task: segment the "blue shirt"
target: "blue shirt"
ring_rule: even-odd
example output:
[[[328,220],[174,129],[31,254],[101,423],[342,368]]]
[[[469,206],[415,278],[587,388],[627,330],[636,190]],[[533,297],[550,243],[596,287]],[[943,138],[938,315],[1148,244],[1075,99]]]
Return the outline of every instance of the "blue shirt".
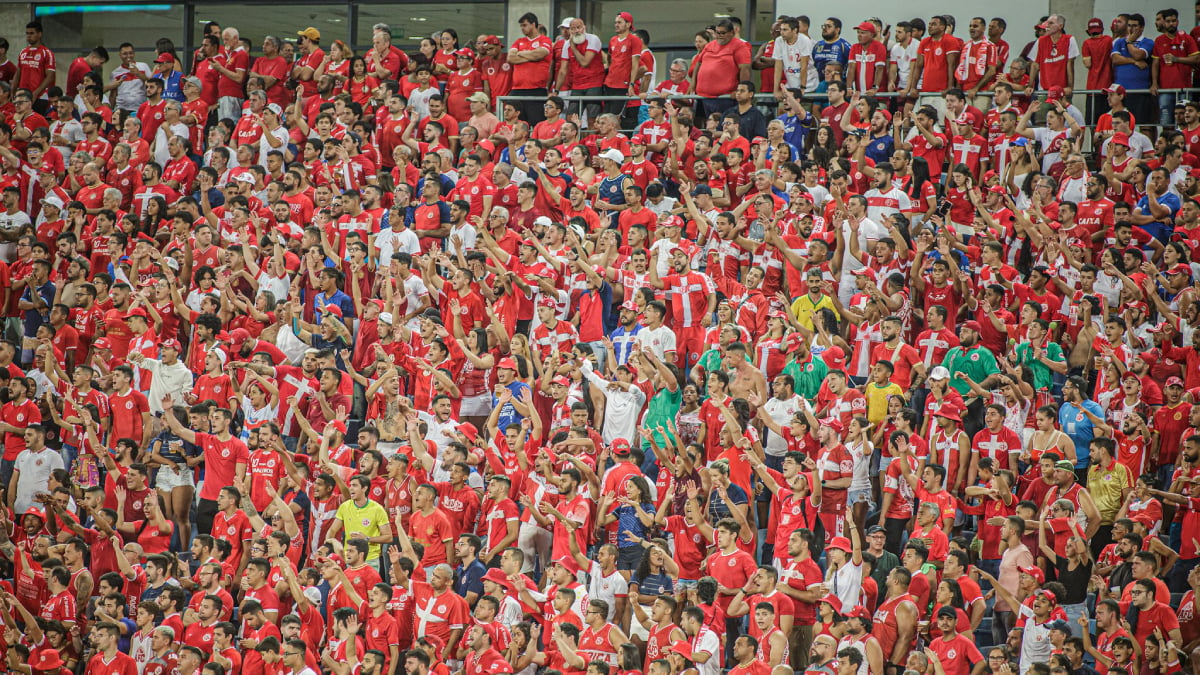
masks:
[[[182,79],[182,73],[173,70],[169,75],[165,77],[160,73],[156,73],[155,77],[164,80],[164,86],[162,96],[165,99],[183,103],[186,99],[181,89]]]
[[[775,118],[784,125],[784,140],[797,149],[802,151],[805,146],[804,141],[810,129],[815,126],[816,118],[805,110],[803,118],[788,113]],[[793,161],[799,164],[798,158],[803,155],[793,154]]]
[[[1123,86],[1127,89],[1148,89],[1151,84],[1151,67],[1147,59],[1147,66],[1144,70],[1132,64],[1115,65],[1113,69],[1114,73],[1114,82]],[[1119,38],[1113,41],[1112,53],[1131,58],[1126,38]],[[1153,53],[1154,43],[1150,38],[1144,36],[1135,41],[1135,46],[1149,54]]]
[[[1173,232],[1173,223],[1159,221],[1139,226],[1146,232],[1165,244]],[[1172,192],[1168,192],[1156,198],[1159,204],[1170,209],[1173,219],[1181,207],[1181,202],[1179,196]],[[1151,215],[1148,196],[1143,196],[1138,202],[1136,207],[1139,214],[1147,216]]]
[[[1073,441],[1077,454],[1076,468],[1088,468],[1090,461],[1090,442],[1095,436],[1095,430],[1090,418],[1081,411],[1080,407],[1072,403],[1064,402],[1059,411],[1059,422],[1062,429]],[[1097,417],[1104,418],[1104,412],[1097,402],[1089,400],[1083,400],[1082,407]]]
[[[664,573],[649,574],[645,577],[632,579],[631,583],[637,583],[639,595],[648,596],[658,596],[671,594],[674,589],[673,581],[669,576]]]
[[[453,589],[456,595],[464,598],[468,592],[474,592],[479,596],[483,595],[482,578],[487,572],[487,568],[480,560],[476,559],[470,565],[465,567],[461,565],[455,569],[455,579]]]
[[[636,542],[630,538],[631,534],[643,538],[648,536],[647,528],[638,517],[637,511],[634,507],[626,505],[620,505],[612,511],[617,517],[618,548],[640,546],[640,542]],[[652,503],[642,503],[642,509],[651,514],[655,508]]]
[[[324,292],[318,293],[314,299],[314,309],[318,311],[315,316],[315,323],[319,325],[323,317],[323,308],[327,305],[331,304],[339,306],[343,314],[344,319],[350,319],[355,317],[355,310],[353,300],[347,294],[340,290],[336,290],[335,292],[327,297]]]
[[[27,285],[20,298],[28,302],[33,302],[33,291],[37,293],[45,304],[43,308],[27,310],[23,310],[24,337],[35,337],[39,327],[48,320],[49,308],[53,306],[56,287],[52,282],[48,281],[35,289]]]
[[[851,48],[850,43],[844,39],[840,38],[833,42],[827,42],[823,40],[817,41],[813,49],[812,58],[821,82],[825,82],[825,65],[831,62],[837,62],[844,71],[848,61],[848,54]]]
[[[872,138],[868,142],[865,152],[866,157],[870,158],[877,165],[890,161],[894,148],[894,137],[888,133],[881,136]]]
[[[519,424],[524,417],[518,413],[510,401],[503,406],[497,420],[498,429],[502,432],[511,424]],[[522,392],[530,389],[524,382],[514,381],[507,386],[514,400],[520,400]],[[494,407],[499,401],[494,395],[492,403]]]

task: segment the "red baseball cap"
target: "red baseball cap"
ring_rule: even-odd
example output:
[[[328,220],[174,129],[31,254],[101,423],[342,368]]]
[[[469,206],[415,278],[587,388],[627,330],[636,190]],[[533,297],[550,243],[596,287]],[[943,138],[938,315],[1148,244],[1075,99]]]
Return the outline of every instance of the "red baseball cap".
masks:
[[[499,369],[508,369],[516,371],[518,368],[515,360],[509,357],[507,357],[500,360],[496,367]]]
[[[1086,32],[1091,35],[1095,35],[1103,32],[1104,28],[1103,22],[1098,18],[1093,18],[1088,21]]]
[[[1045,574],[1041,568],[1034,566],[1027,567],[1018,567],[1020,573],[1027,574],[1034,578],[1039,585],[1045,582]]]
[[[863,21],[854,28],[857,30],[861,30],[870,32],[873,34],[877,32],[877,28],[873,22],[867,21]]]
[[[820,426],[826,426],[832,429],[835,433],[839,434],[843,433],[845,426],[839,417],[827,417],[819,421]],[[837,548],[836,543],[837,545],[839,539],[845,539],[843,538],[834,538],[831,543],[827,548]],[[849,551],[847,539],[847,547],[843,549]]]
[[[339,318],[343,318],[343,313],[339,305],[333,304],[326,304],[322,309],[323,312],[336,316]]]

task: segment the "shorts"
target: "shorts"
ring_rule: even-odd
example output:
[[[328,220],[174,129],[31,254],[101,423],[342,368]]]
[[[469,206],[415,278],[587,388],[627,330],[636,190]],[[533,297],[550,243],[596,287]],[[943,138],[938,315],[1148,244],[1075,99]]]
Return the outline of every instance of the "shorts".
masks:
[[[645,553],[645,549],[639,545],[623,547],[618,548],[618,555],[616,567],[619,570],[637,570]]]
[[[634,619],[630,621],[630,630],[629,637],[634,638],[639,638],[643,643],[649,639],[649,630],[639,621],[637,621],[631,609],[631,617]],[[646,605],[641,605],[648,616],[650,615],[652,608]]]
[[[849,490],[847,496],[847,504],[848,508],[852,508],[857,504],[861,502],[868,504],[868,511],[873,510],[875,506],[872,499],[872,489],[868,487],[860,490]]]
[[[194,488],[194,471],[190,469],[184,469],[178,472],[173,470],[168,467],[160,467],[157,471],[155,479],[155,486],[158,491],[169,492],[178,487],[187,487]]]
[[[491,414],[492,408],[492,398],[491,394],[486,393],[475,396],[461,398],[460,412],[459,417],[485,417]]]

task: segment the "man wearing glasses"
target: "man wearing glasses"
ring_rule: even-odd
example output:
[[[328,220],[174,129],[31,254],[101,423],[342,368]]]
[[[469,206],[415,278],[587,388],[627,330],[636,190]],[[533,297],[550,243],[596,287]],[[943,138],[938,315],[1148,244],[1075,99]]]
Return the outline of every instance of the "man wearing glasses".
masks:
[[[282,657],[282,662],[287,672],[281,675],[318,675],[315,671],[306,664],[305,658],[307,647],[304,641],[298,638],[294,638],[286,641],[283,646]]]
[[[20,89],[15,94],[12,100],[15,110],[12,116],[12,145],[15,151],[23,154],[33,136],[34,130],[38,128],[48,128],[49,124],[43,116],[34,111],[32,93],[27,89]]]
[[[730,19],[722,19],[714,29],[715,39],[707,44],[696,57],[692,86],[697,95],[704,97],[701,102],[702,114],[722,113],[736,104],[731,97],[739,82],[750,80],[751,62],[751,50],[748,42],[736,38],[734,24]]]

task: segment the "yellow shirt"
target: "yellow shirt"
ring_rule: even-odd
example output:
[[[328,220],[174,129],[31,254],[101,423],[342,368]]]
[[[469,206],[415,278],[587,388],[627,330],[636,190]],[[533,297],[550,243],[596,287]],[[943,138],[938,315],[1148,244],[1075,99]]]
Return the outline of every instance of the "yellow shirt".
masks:
[[[1089,468],[1088,475],[1087,488],[1100,515],[1102,525],[1112,525],[1124,501],[1123,490],[1133,487],[1133,479],[1128,467],[1114,460],[1107,468],[1095,464]]]
[[[368,538],[380,535],[382,530],[381,525],[389,523],[388,514],[382,505],[369,499],[364,507],[358,507],[353,500],[348,500],[340,505],[336,512],[335,517],[342,522],[344,542],[348,542],[357,536]],[[375,560],[381,555],[381,545],[377,543],[370,543],[367,560]]]
[[[894,395],[903,395],[904,391],[899,385],[891,382],[883,386],[879,386],[872,381],[865,388],[865,397],[867,401],[867,419],[873,424],[878,424],[887,416],[888,397]]]
[[[797,298],[792,304],[790,309],[797,322],[809,330],[814,330],[812,318],[813,314],[822,309],[828,309],[834,312],[840,322],[840,319],[830,296],[821,295],[815,304],[807,293]]]

